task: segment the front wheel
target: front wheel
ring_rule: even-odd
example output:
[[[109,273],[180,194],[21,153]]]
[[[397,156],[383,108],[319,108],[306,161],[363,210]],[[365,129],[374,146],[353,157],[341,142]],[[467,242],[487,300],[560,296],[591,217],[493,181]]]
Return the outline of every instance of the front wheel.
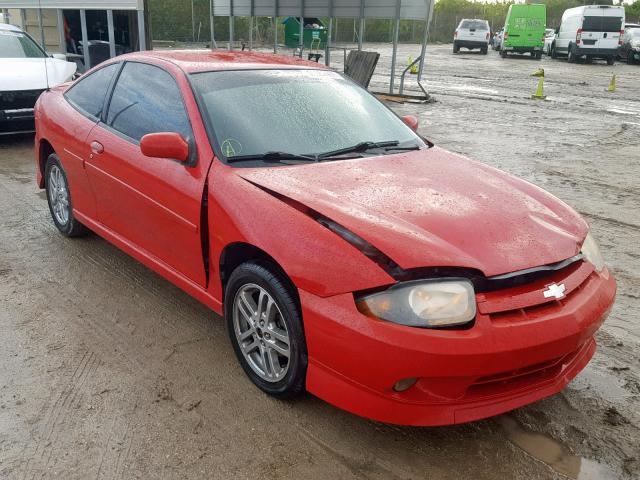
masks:
[[[267,262],[248,262],[242,264],[234,270],[229,279],[225,294],[225,318],[230,338],[237,357],[244,371],[255,385],[266,393],[278,398],[290,398],[296,396],[304,391],[307,365],[307,352],[300,309],[294,289],[274,265]]]
[[[557,59],[558,57],[557,52],[554,44],[553,46],[552,44],[551,49],[551,56],[553,59]]]
[[[78,221],[73,214],[71,193],[68,182],[67,176],[57,155],[52,153],[47,160],[45,168],[45,187],[47,195],[47,199],[51,215],[55,225],[62,234],[68,237],[74,237],[86,234],[88,231],[85,226]]]
[[[627,55],[627,64],[629,65],[633,65],[635,62],[635,58],[633,53],[632,52],[628,52]]]

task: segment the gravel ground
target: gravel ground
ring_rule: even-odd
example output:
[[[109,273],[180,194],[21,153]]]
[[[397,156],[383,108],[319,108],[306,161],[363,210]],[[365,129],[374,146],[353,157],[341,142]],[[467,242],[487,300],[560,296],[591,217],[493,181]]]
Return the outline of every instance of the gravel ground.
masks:
[[[447,428],[408,428],[385,425],[352,416],[308,395],[297,402],[282,402],[267,397],[250,384],[235,360],[220,318],[164,280],[96,236],[72,240],[61,238],[50,220],[45,197],[34,185],[32,135],[0,139],[0,478],[19,479],[50,478],[196,478],[415,479],[423,478],[530,479],[566,478],[587,479],[640,477],[640,377],[639,372],[640,224],[638,179],[640,174],[640,66],[570,65],[563,61],[501,58],[494,52],[452,55],[450,45],[429,46],[424,82],[435,101],[427,104],[390,104],[399,113],[419,116],[421,133],[443,147],[494,165],[538,184],[575,207],[587,218],[619,283],[617,303],[598,336],[599,349],[593,361],[563,393],[494,419]],[[367,49],[383,52],[371,88],[382,91],[391,53],[387,45],[367,45]],[[530,100],[537,81],[529,75],[539,67],[545,67],[547,101]],[[399,59],[417,55],[419,46],[400,46]],[[604,91],[614,71],[617,75],[618,92]],[[415,80],[411,77],[406,86],[415,91]]]

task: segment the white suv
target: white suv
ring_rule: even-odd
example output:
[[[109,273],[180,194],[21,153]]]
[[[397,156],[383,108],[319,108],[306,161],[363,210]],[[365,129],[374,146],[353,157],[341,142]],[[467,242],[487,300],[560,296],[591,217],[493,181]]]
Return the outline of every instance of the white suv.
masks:
[[[490,27],[488,21],[480,19],[462,19],[454,33],[453,49],[453,53],[458,53],[460,48],[466,48],[470,50],[479,48],[482,54],[487,54],[490,37]]]

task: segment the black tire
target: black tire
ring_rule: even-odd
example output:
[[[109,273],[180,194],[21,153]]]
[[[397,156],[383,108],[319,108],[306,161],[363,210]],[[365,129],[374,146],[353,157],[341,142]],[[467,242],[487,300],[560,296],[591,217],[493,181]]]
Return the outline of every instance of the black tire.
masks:
[[[481,49],[481,53],[484,55],[486,55],[488,52],[488,48],[486,47],[482,47]]]
[[[628,65],[634,65],[635,63],[635,58],[633,53],[629,52],[627,54],[626,60]]]
[[[247,375],[256,386],[269,395],[282,399],[292,398],[299,395],[305,391],[306,374],[308,361],[306,344],[301,314],[297,295],[294,288],[276,266],[269,262],[258,261],[242,263],[232,273],[227,284],[225,292],[224,314],[230,340],[239,362]],[[289,361],[287,370],[282,379],[270,382],[260,377],[251,367],[241,350],[239,341],[236,336],[234,324],[234,301],[239,290],[243,287],[252,284],[261,287],[271,296],[281,313],[281,319],[284,323],[289,337]]]
[[[64,236],[71,237],[76,237],[88,234],[88,229],[76,219],[73,213],[73,206],[72,195],[67,178],[66,173],[58,157],[55,153],[49,156],[46,163],[44,177],[48,203],[51,216],[56,227]],[[52,173],[60,172],[58,179],[63,181],[67,193],[68,211],[66,221],[62,221],[54,211],[54,204],[53,199],[55,195],[53,191]]]
[[[459,52],[459,47],[457,43],[455,41],[453,44],[453,53],[456,54]]]
[[[556,49],[555,44],[552,44],[551,49],[551,58],[555,59],[559,58],[558,57]]]
[[[536,52],[534,55],[536,60],[541,60],[542,56],[542,52]]]
[[[570,63],[576,63],[577,58],[573,50],[573,46],[571,45],[569,45],[567,56],[567,62]]]
[[[608,56],[606,60],[607,64],[608,65],[614,65],[615,63],[615,58],[614,56],[610,56],[609,58]]]
[[[507,56],[507,52],[504,50],[500,50],[500,54],[501,58],[506,58]]]

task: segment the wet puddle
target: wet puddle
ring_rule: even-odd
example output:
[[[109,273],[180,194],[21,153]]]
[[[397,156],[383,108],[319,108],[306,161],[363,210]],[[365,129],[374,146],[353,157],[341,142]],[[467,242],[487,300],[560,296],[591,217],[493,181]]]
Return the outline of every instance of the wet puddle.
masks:
[[[576,480],[612,480],[618,477],[607,467],[595,461],[572,454],[567,447],[550,437],[540,433],[528,431],[515,420],[507,416],[502,416],[495,419],[505,432],[508,439],[515,445],[531,456],[549,466],[556,472]]]

